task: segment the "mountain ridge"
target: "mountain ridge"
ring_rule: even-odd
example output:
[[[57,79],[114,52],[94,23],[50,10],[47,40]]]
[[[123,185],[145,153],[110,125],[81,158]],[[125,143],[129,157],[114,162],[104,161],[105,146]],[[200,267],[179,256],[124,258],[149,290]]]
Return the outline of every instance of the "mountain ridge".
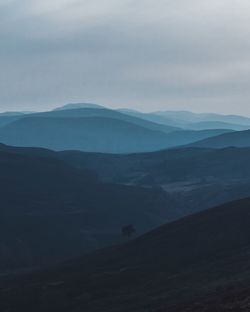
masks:
[[[176,128],[168,127],[119,113],[111,110],[86,108],[82,109],[62,110],[43,113],[32,114],[28,116],[18,119],[0,128],[0,141],[8,145],[25,146],[35,146],[58,150],[79,150],[93,152],[125,153],[153,151],[191,143],[208,137],[213,136],[230,131],[225,129],[219,130],[215,129],[198,131],[186,130],[176,131]]]
[[[228,133],[216,136],[213,138],[208,138],[191,144],[192,146],[203,147],[221,148],[230,147],[249,147],[250,145],[250,130],[243,130],[245,131],[240,131],[232,133]]]

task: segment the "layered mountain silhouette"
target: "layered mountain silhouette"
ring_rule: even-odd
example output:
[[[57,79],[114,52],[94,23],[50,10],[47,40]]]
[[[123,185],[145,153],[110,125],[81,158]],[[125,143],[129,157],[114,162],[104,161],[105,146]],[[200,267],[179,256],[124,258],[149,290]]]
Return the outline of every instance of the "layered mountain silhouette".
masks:
[[[154,112],[154,114],[161,116],[163,116],[171,119],[172,118],[179,121],[184,123],[209,122],[213,121],[220,122],[224,122],[234,124],[249,126],[250,124],[250,118],[248,117],[236,115],[226,115],[211,113],[195,113],[188,111],[160,111],[158,112]]]
[[[161,112],[145,113],[128,110],[113,110],[97,104],[73,103],[48,112],[37,113],[13,112],[0,114],[0,142],[5,143],[0,145],[0,275],[0,311],[45,311],[140,312],[187,311],[191,312],[234,311],[245,311],[249,308],[250,278],[249,260],[250,248],[249,221],[250,209],[250,142],[249,117],[209,114],[196,114],[189,112]],[[134,240],[121,236],[125,227],[135,229]]]
[[[225,129],[214,129],[197,131],[191,130],[182,130],[176,127],[156,123],[116,111],[89,104],[70,104],[63,108],[48,112],[28,114],[29,115],[8,116],[8,121],[0,127],[0,141],[6,144],[20,146],[25,146],[42,147],[57,150],[77,150],[93,152],[118,153],[127,153],[153,151],[192,143],[203,139],[232,131]],[[9,119],[14,117],[14,121]],[[5,116],[0,117],[0,125],[1,119]]]
[[[124,224],[135,224],[138,235],[161,224],[230,200],[250,196],[249,161],[250,150],[233,148],[220,150],[191,148],[142,154],[122,155],[99,154],[76,152],[54,152],[50,150],[35,148],[22,148],[0,145],[0,168],[1,172],[0,191],[1,198],[0,245],[0,271],[5,272],[38,266],[42,267],[64,259],[79,255],[100,247],[121,242],[121,229]]]
[[[0,140],[4,143],[20,146],[33,146],[49,148],[56,150],[67,150],[71,149],[76,150],[121,153],[126,153],[161,149],[165,147],[166,138],[163,132],[152,130],[121,120],[103,117],[75,118],[57,118],[31,117],[19,120],[5,127],[0,130]]]
[[[171,126],[180,127],[184,129],[196,130],[215,129],[230,129],[239,131],[241,130],[245,130],[250,128],[250,118],[242,116],[232,115],[207,114],[203,113],[194,113],[187,111],[164,111],[147,113],[143,113],[138,111],[125,109],[118,110],[127,114],[161,124],[169,125]]]
[[[167,311],[245,311],[249,303],[249,275],[250,229],[249,225],[250,215],[250,198],[221,206],[177,221],[159,228],[129,243],[95,252],[86,257],[80,258],[45,272],[23,276],[1,281],[0,304],[2,311],[70,311],[114,312]]]

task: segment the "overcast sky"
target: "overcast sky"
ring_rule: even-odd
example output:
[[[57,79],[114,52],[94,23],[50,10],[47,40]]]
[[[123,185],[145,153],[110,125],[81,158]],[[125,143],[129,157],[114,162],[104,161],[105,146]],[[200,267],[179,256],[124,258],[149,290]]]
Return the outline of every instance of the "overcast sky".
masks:
[[[13,110],[44,110],[72,102],[90,102],[102,104],[112,107],[128,107],[147,111],[169,109],[175,110],[180,109],[226,113],[250,114],[250,0],[66,0],[0,0],[0,111]]]

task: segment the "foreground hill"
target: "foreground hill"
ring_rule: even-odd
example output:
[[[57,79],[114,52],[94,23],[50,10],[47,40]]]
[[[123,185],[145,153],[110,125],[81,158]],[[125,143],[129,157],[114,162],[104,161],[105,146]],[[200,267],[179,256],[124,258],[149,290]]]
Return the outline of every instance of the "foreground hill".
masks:
[[[121,240],[121,226],[133,223],[139,234],[164,222],[179,216],[179,212],[172,208],[174,204],[173,200],[161,190],[101,183],[93,172],[87,170],[75,169],[52,155],[56,154],[51,151],[35,149],[23,149],[18,153],[13,149],[1,145],[0,156],[0,195],[1,199],[0,216],[0,272],[36,266],[44,266],[70,257],[82,254],[86,252]]]
[[[166,311],[210,311],[246,311],[249,304],[250,270],[249,264],[250,256],[250,199],[239,200],[180,220],[161,227],[127,244],[98,251],[81,259],[70,262],[66,265],[40,273],[14,278],[9,280],[1,279],[0,305],[3,311],[66,311],[77,312],[82,311],[101,312],[134,312],[149,311],[153,312]]]

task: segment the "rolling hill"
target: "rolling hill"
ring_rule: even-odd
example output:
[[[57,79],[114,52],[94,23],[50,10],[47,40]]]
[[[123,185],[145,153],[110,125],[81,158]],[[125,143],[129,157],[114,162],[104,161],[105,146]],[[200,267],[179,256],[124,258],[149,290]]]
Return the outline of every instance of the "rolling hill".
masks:
[[[250,198],[229,203],[177,221],[159,228],[129,243],[98,251],[82,258],[77,259],[55,268],[39,273],[7,279],[5,277],[0,283],[0,305],[3,311],[15,312],[20,311],[44,311],[77,312],[82,311],[101,312],[121,312],[125,311],[136,312],[149,311],[153,312],[168,311],[172,312],[189,311],[209,312],[216,311],[246,311],[249,304],[250,272],[249,262],[250,246]]]
[[[33,115],[35,117],[84,117],[105,117],[118,119],[129,122],[154,130],[158,130],[167,133],[179,130],[199,130],[218,129],[237,130],[237,131],[249,129],[250,125],[250,118],[241,116],[233,115],[206,114],[202,113],[199,114],[186,111],[167,111],[146,113],[125,108],[114,110],[98,104],[86,103],[71,103],[57,108],[51,111],[39,113],[31,112],[9,112],[0,114],[0,127],[15,120]]]
[[[21,146],[30,146],[43,147],[58,150],[67,150],[71,149],[89,151],[100,151],[110,153],[124,153],[155,150],[166,147],[166,136],[163,132],[151,130],[137,125],[120,120],[103,117],[76,118],[78,117],[67,118],[59,117],[55,118],[51,117],[28,117],[17,121],[0,129],[0,141],[7,144]]]
[[[201,122],[191,123],[186,126],[187,129],[197,130],[214,129],[231,129],[236,131],[240,131],[249,129],[250,127],[250,125],[243,125],[230,123],[217,121],[205,121]]]
[[[166,133],[168,133],[179,130],[179,128],[165,125],[162,125],[139,118],[133,116],[100,106],[97,106],[93,104],[83,104],[83,106],[76,104],[69,104],[65,106],[52,111],[40,113],[33,115],[33,117],[38,117],[71,118],[90,117],[107,118],[119,120],[126,122],[152,130],[159,131]]]
[[[12,123],[13,122],[22,118],[24,116],[19,114],[17,115],[7,115],[3,114],[2,116],[0,113],[0,128],[1,128],[7,125]]]
[[[195,113],[188,111],[159,111],[157,112],[153,112],[153,114],[156,114],[160,116],[164,116],[166,118],[174,119],[184,123],[209,122],[224,122],[232,124],[236,124],[245,126],[249,126],[250,124],[250,118],[248,117],[237,115],[227,115],[211,113]]]
[[[15,113],[0,114],[0,142],[11,145],[41,147],[57,150],[78,150],[90,152],[123,153],[148,152],[190,144],[223,134],[228,133],[247,128],[249,126],[219,121],[204,121],[193,123],[194,119],[202,120],[215,115],[201,114],[199,115],[188,112],[168,112],[169,118],[162,113],[144,113],[128,110],[116,110],[108,109],[100,105],[84,103],[76,103],[74,104],[68,104],[52,111],[37,113]],[[179,116],[185,117],[187,120],[175,119]],[[186,129],[181,129],[179,126],[185,125]],[[226,116],[230,119],[234,120],[232,116]],[[222,119],[227,117],[218,115]]]
[[[19,149],[19,152],[15,152],[15,148],[9,148],[1,145],[0,156],[0,194],[1,198],[0,217],[0,273],[35,266],[45,266],[58,261],[85,253],[96,248],[121,241],[121,226],[132,223],[136,226],[138,234],[139,234],[164,222],[179,216],[179,212],[171,208],[175,205],[171,198],[161,190],[101,183],[93,172],[88,170],[75,169],[56,157],[54,152],[45,150],[33,149]]]
[[[195,182],[198,185],[207,184],[220,181],[224,183],[232,181],[239,181],[243,182],[248,180],[250,175],[250,166],[249,162],[250,152],[250,148],[225,148],[221,149],[201,148],[193,148],[181,148],[148,153],[124,155],[113,155],[97,153],[85,153],[70,151],[65,151],[58,154],[62,159],[79,168],[95,170],[103,181],[113,181],[125,184],[152,185],[168,185],[166,184],[185,182],[191,181],[194,186]]]
[[[161,190],[167,197],[167,201],[168,209],[173,210],[178,218],[228,201],[250,196],[250,167],[249,162],[250,152],[250,148],[227,148],[223,149],[189,148],[174,149],[150,153],[123,155],[119,155],[95,153],[87,153],[71,151],[55,152],[49,150],[33,148],[20,148],[0,145],[0,151],[9,152],[28,156],[54,158],[67,163],[78,170],[86,170],[92,172],[96,172],[100,180],[106,183],[115,183],[121,185],[126,185],[145,188],[151,190]],[[166,217],[171,216],[168,211]]]
[[[239,116],[234,116],[234,119],[232,116],[211,114],[196,114],[189,112],[160,112],[144,113],[137,111],[125,109],[120,109],[119,111],[136,117],[154,122],[160,124],[174,127],[178,127],[187,130],[197,130],[220,129],[229,129],[237,131],[246,130],[250,128],[250,119]],[[236,123],[237,120],[240,123]]]
[[[5,126],[15,121],[23,118],[29,116],[34,113],[32,112],[18,112],[12,111],[14,112],[6,112],[0,113],[0,128]]]
[[[96,171],[101,180],[108,182],[113,182],[121,184],[134,185],[146,187],[160,187],[173,196],[178,203],[178,209],[187,213],[198,211],[201,209],[208,208],[228,201],[250,196],[250,148],[230,148],[220,149],[198,148],[179,148],[151,153],[147,153],[127,155],[113,155],[65,151],[58,154],[62,159],[79,168],[83,168]]]
[[[165,116],[161,115],[157,113],[151,112],[153,113],[146,113],[134,110],[123,108],[125,109],[119,109],[117,110],[128,115],[134,116],[142,119],[146,120],[163,125],[164,125],[181,128],[183,130],[187,124],[186,122],[171,117],[169,118]]]
[[[0,142],[10,145],[21,146],[43,147],[55,150],[77,150],[93,152],[116,153],[125,153],[154,151],[180,145],[188,144],[196,141],[223,133],[228,132],[228,130],[181,131],[176,131],[168,133],[150,128],[148,124],[158,127],[166,127],[160,125],[154,124],[141,120],[141,124],[147,123],[147,127],[141,126],[137,121],[125,121],[120,118],[122,114],[108,110],[96,109],[74,109],[72,110],[62,110],[45,113],[35,114],[22,118],[11,123],[0,129]],[[118,118],[106,117],[114,114],[120,114]]]
[[[241,131],[229,133],[226,133],[212,138],[208,138],[203,140],[202,141],[193,143],[192,146],[204,147],[217,148],[223,148],[232,146],[233,147],[250,147],[250,130],[244,130],[246,131]]]

